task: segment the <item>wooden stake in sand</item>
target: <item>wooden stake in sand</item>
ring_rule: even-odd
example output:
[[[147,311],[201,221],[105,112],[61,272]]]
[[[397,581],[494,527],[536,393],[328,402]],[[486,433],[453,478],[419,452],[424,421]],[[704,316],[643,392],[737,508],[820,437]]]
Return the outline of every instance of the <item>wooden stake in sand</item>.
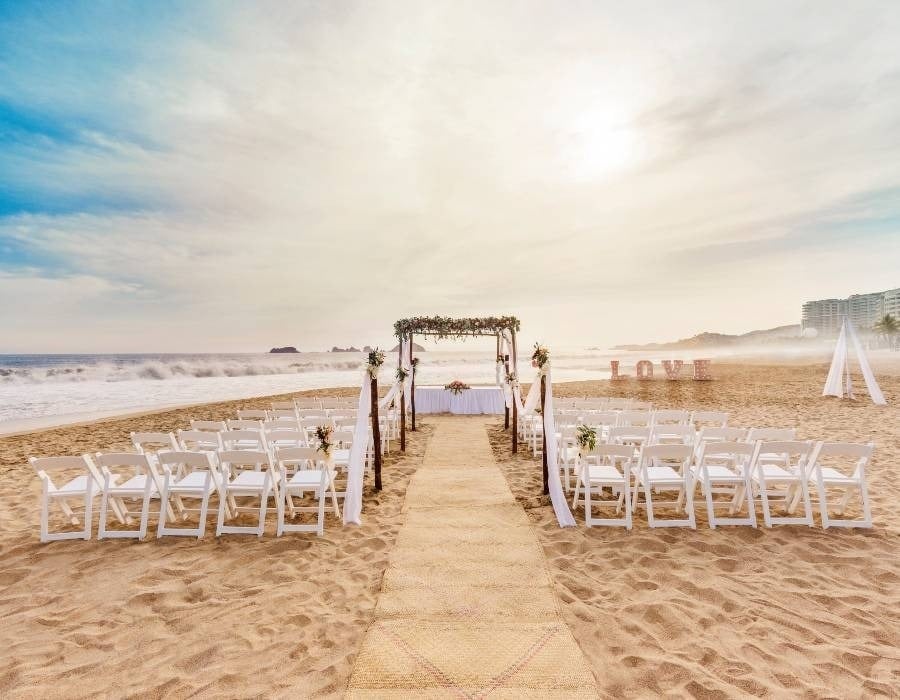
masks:
[[[375,490],[379,492],[382,488],[381,472],[382,460],[380,438],[380,425],[378,407],[378,389],[377,376],[372,375],[370,380],[371,382],[371,408],[370,408],[372,424],[374,459]]]

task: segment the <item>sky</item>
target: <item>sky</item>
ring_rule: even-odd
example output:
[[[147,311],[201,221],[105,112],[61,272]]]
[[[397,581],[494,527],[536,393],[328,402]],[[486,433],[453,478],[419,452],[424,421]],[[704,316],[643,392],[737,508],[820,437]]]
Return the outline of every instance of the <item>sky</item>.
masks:
[[[525,337],[551,345],[596,346],[675,339],[706,331],[734,333],[798,322],[802,301],[900,287],[900,5],[893,1],[530,2],[526,1],[140,2],[106,1],[51,3],[0,0],[0,352],[262,351],[287,343],[306,351],[348,344],[389,344],[393,320],[411,315],[517,315]]]

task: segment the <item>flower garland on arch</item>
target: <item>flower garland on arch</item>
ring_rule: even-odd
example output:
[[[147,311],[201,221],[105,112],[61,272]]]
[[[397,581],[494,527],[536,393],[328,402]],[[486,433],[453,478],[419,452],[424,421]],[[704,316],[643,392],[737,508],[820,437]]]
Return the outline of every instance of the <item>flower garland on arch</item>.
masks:
[[[394,334],[399,340],[414,334],[435,334],[439,339],[446,338],[462,338],[469,335],[488,334],[496,334],[505,330],[519,331],[521,325],[519,319],[513,316],[465,318],[458,318],[435,316],[421,316],[397,320],[394,325]]]

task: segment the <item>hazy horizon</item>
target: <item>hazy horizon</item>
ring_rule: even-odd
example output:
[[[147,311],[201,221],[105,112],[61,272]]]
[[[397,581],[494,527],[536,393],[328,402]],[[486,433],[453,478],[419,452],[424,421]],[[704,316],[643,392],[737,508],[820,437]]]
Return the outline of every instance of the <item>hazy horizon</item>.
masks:
[[[896,2],[786,2],[488,3],[399,1],[320,3],[157,2],[5,3],[0,17],[0,353],[101,352],[263,352],[280,344],[315,350],[367,343],[390,347],[393,321],[412,315],[517,315],[522,321],[522,342],[577,347],[672,341],[705,331],[735,334],[799,322],[802,301],[896,288],[900,283],[900,15]]]

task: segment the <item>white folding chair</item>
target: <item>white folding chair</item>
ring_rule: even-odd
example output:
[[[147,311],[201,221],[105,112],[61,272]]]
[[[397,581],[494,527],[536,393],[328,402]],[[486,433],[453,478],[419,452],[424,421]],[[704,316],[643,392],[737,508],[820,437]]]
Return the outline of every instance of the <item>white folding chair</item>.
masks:
[[[816,445],[807,470],[808,483],[814,483],[817,489],[821,519],[823,528],[834,527],[852,527],[869,528],[873,526],[865,473],[874,451],[874,444],[834,443],[821,442]],[[829,514],[828,489],[839,489],[844,491],[837,509],[838,516],[843,515],[854,493],[858,493],[862,510],[862,518],[852,519],[839,517],[835,518]],[[799,497],[798,492],[795,496],[794,508]]]
[[[242,409],[237,411],[238,419],[245,420],[265,421],[269,418],[268,411],[256,409]]]
[[[696,438],[696,434],[692,426],[684,424],[672,424],[666,423],[652,427],[650,444],[674,444],[693,445]]]
[[[75,539],[90,540],[92,527],[93,498],[101,494],[103,486],[99,473],[88,455],[36,458],[30,458],[29,462],[35,470],[42,483],[40,537],[41,542]],[[50,532],[49,519],[50,502],[56,503],[71,524],[84,526],[78,531]],[[76,498],[83,506],[83,515],[80,520],[68,501]],[[57,486],[49,474],[56,473],[69,480],[61,486]]]
[[[194,528],[173,527],[166,525],[168,507],[161,507],[157,535],[158,539],[164,535],[204,537],[209,499],[220,488],[218,471],[215,464],[216,452],[200,452],[178,451],[158,453],[159,466],[162,471],[162,485],[161,498],[163,506],[168,506],[171,498],[174,503],[177,515],[182,521],[186,520],[189,512],[199,512],[199,525]],[[200,501],[200,508],[190,509],[185,506],[184,499],[195,499]]]
[[[649,427],[652,426],[653,416],[651,411],[647,410],[624,410],[619,413],[617,426]]]
[[[331,450],[332,462],[336,470],[342,470],[346,476],[349,470],[350,454],[353,442],[355,438],[353,430],[336,430],[332,433],[331,440],[332,446]],[[336,492],[336,495],[340,498],[345,497],[345,490]]]
[[[566,425],[559,429],[557,437],[557,456],[558,466],[562,469],[563,475],[564,488],[568,492],[572,492],[572,475],[576,473],[578,468],[579,455],[580,447],[577,440],[577,427],[574,425]]]
[[[631,445],[635,450],[642,446],[650,441],[652,434],[652,428],[648,426],[626,426],[616,426],[609,429],[608,438],[608,444]]]
[[[284,418],[296,421],[298,418],[295,408],[285,409],[276,409],[274,408],[269,411],[269,419],[279,419]]]
[[[632,510],[636,511],[639,504],[639,495],[642,487],[644,493],[649,527],[677,526],[696,528],[693,500],[693,476],[690,467],[693,451],[691,445],[644,445],[640,450],[638,466],[634,471],[636,478],[633,494]],[[684,511],[687,517],[679,519],[659,519],[654,515],[653,491],[676,491],[678,495],[676,501],[659,502],[660,505],[674,505],[676,512]]]
[[[268,498],[274,497],[277,510],[280,497],[279,488],[280,474],[273,466],[270,455],[265,450],[223,450],[218,453],[220,473],[219,504],[216,535],[229,534],[256,534],[259,538],[264,535]],[[258,521],[256,526],[242,526],[225,524],[229,509],[232,516],[237,516],[242,512],[249,511],[258,513]],[[238,505],[236,498],[250,498],[259,498],[259,506]]]
[[[281,496],[279,500],[277,534],[279,536],[286,532],[316,532],[319,537],[324,534],[325,506],[328,493],[330,493],[335,515],[340,517],[334,481],[334,474],[317,450],[309,447],[288,447],[276,449],[276,460],[281,476]],[[317,524],[292,524],[285,522],[286,511],[291,515],[300,512],[317,512]],[[294,497],[301,497],[310,492],[319,500],[316,506],[297,506],[293,501]]]
[[[632,400],[628,407],[629,410],[650,411],[654,408],[652,402],[646,401]]]
[[[704,427],[699,430],[696,442],[698,447],[704,443],[709,442],[746,442],[755,444],[747,440],[749,429],[732,427]]]
[[[132,432],[130,435],[132,444],[139,454],[155,455],[158,451],[177,451],[179,448],[175,437],[173,433],[158,432]]]
[[[307,447],[308,445],[305,433],[296,429],[293,430],[279,429],[270,431],[264,433],[267,451],[274,456],[278,449],[289,447]]]
[[[770,527],[777,524],[804,524],[812,528],[813,520],[811,506],[807,483],[807,465],[814,446],[810,441],[760,441],[756,443],[752,466],[752,474],[755,490],[761,501],[765,526]],[[781,502],[789,515],[796,507],[796,501],[803,500],[804,514],[801,518],[792,515],[782,516],[771,516],[771,504],[773,500]],[[800,499],[794,498],[797,489],[800,493]]]
[[[575,491],[572,504],[573,509],[577,508],[580,493],[584,493],[585,522],[586,526],[622,526],[632,529],[632,507],[630,485],[634,454],[633,447],[626,445],[597,444],[589,454],[581,457],[576,476]],[[624,516],[616,518],[594,518],[592,509],[594,505],[601,506],[616,506],[617,516],[624,508]],[[606,487],[611,490],[612,499],[603,498]]]
[[[697,431],[701,430],[706,427],[716,427],[723,428],[727,426],[729,418],[729,413],[718,411],[692,411],[689,423],[694,426]]]
[[[702,483],[707,507],[709,527],[714,529],[719,525],[746,525],[757,526],[753,496],[753,488],[751,464],[755,449],[753,445],[743,442],[718,442],[701,443],[694,472],[695,480]],[[728,505],[728,517],[716,516],[714,496],[715,492],[732,495]],[[746,502],[747,516],[743,518],[734,516],[741,508],[742,501]]]
[[[295,412],[297,407],[295,401],[291,400],[289,401],[276,401],[271,403],[271,407],[273,411],[282,410],[291,411],[292,413]]]
[[[94,460],[100,471],[103,482],[98,532],[98,539],[111,538],[131,538],[144,539],[146,535],[151,498],[161,495],[161,479],[154,465],[146,454],[124,453],[96,453]],[[123,524],[130,524],[134,521],[125,500],[140,500],[141,505],[140,509],[139,526],[137,530],[111,530],[107,528],[109,506],[111,505],[118,520]],[[169,511],[170,518],[174,517],[174,513]]]
[[[195,420],[190,420],[191,430],[215,432],[220,432],[226,430],[227,428],[225,421]]]
[[[230,419],[226,421],[227,430],[262,430],[262,420]]]
[[[652,412],[652,426],[675,425],[688,425],[690,420],[690,416],[689,412],[685,410],[667,409],[658,409]]]
[[[632,403],[632,400],[627,398],[608,398],[606,405],[606,409],[620,411],[629,409]]]
[[[179,448],[178,451],[187,452],[216,452],[222,448],[221,437],[219,432],[199,430],[178,430],[176,435]]]

